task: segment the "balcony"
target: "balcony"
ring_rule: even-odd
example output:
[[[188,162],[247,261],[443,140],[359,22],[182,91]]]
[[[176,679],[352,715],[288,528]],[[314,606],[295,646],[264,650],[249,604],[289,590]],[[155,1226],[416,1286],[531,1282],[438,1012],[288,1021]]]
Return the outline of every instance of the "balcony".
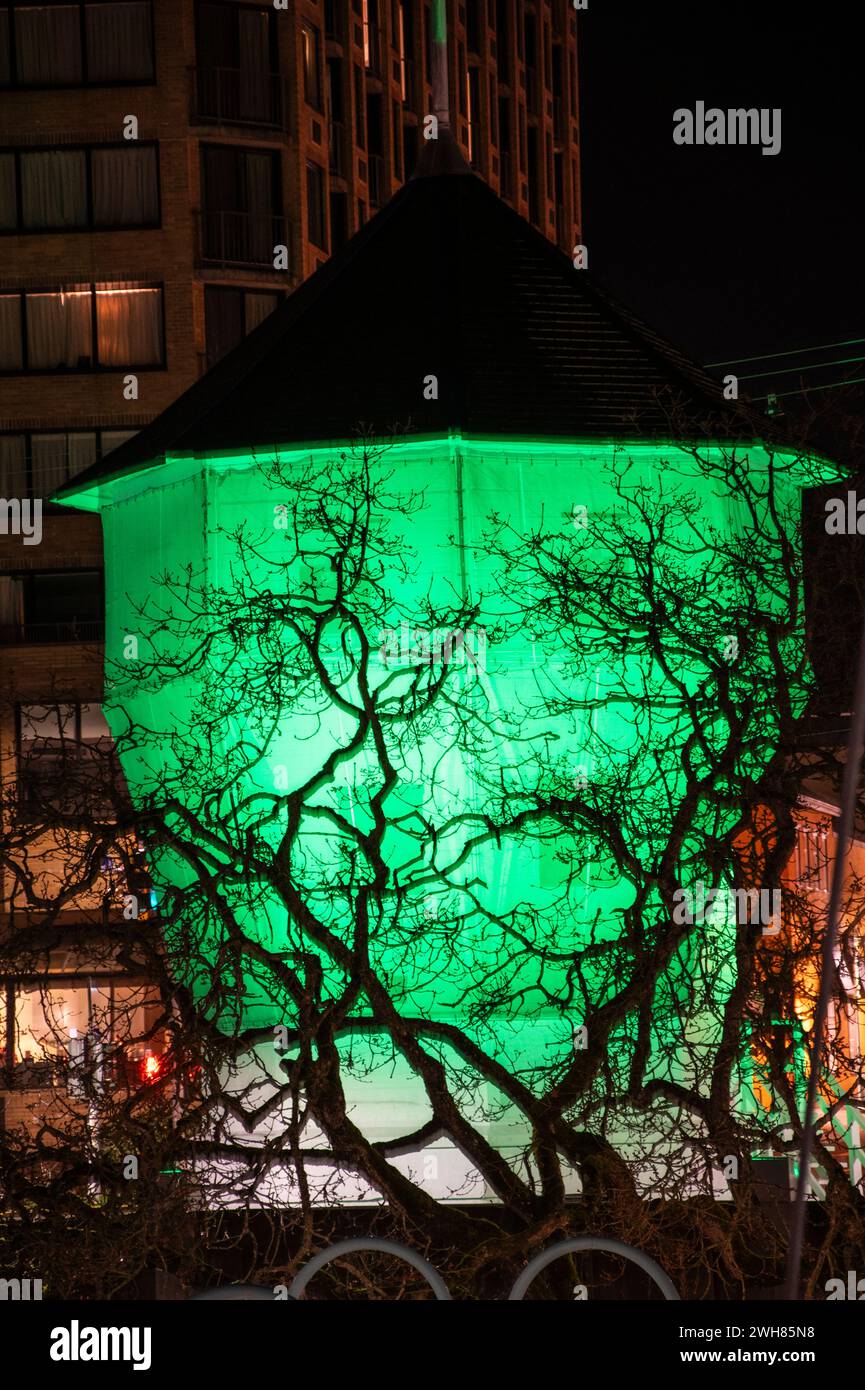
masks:
[[[82,643],[102,642],[104,638],[104,621],[92,619],[71,619],[64,621],[9,623],[0,625],[0,645]]]
[[[199,264],[226,267],[254,267],[274,269],[274,246],[287,244],[287,230],[285,218],[281,215],[248,213],[233,211],[204,211],[198,213],[199,229]]]
[[[285,83],[280,74],[243,69],[213,67],[191,69],[192,89],[192,121],[196,122],[285,129]]]

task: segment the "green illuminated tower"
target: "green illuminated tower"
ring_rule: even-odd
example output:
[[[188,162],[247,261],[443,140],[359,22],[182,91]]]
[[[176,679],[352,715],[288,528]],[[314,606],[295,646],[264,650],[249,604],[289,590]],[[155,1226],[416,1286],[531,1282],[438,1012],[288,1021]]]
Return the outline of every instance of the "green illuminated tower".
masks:
[[[775,752],[779,712],[762,697],[777,659],[787,664],[794,703],[803,699],[800,595],[776,649],[768,627],[791,608],[776,573],[796,535],[800,489],[814,475],[806,462],[755,438],[755,421],[724,400],[716,384],[616,304],[466,168],[444,124],[413,179],[372,222],[240,346],[137,437],[61,490],[60,501],[102,514],[107,584],[106,709],[134,799],[143,810],[175,802],[152,866],[179,969],[210,1002],[216,977],[232,986],[211,1007],[223,1028],[296,1026],[308,1003],[299,984],[319,970],[321,992],[371,1046],[389,1033],[384,995],[403,1016],[460,1027],[473,1044],[513,1069],[566,1067],[576,1030],[637,968],[630,916],[638,899],[662,943],[665,902],[653,875],[677,826],[689,878],[718,876],[706,852],[737,824],[742,786],[756,780]],[[723,1003],[734,981],[731,928],[719,924],[707,951],[686,933],[665,962],[648,1056],[658,1075],[683,1077],[717,1026],[695,980]],[[591,595],[635,585],[651,540],[682,585],[658,631],[633,608],[625,641],[612,642]],[[746,663],[710,655],[726,641],[722,615],[752,606]],[[761,733],[726,762],[733,714],[749,705]],[[752,593],[728,559],[756,539],[763,550]],[[594,579],[561,637],[557,625],[588,574]],[[381,1094],[367,1116],[372,1134],[391,1128]],[[719,627],[695,636],[709,590]],[[494,1142],[519,1147],[505,1120]],[[627,1058],[628,1020],[615,1025]],[[616,830],[606,842],[590,828],[601,823]]]

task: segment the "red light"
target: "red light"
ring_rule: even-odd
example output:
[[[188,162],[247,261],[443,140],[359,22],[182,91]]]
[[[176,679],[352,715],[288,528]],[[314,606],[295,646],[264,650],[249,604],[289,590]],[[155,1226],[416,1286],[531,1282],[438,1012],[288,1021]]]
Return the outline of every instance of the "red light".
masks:
[[[146,1084],[151,1084],[160,1078],[163,1068],[163,1063],[161,1058],[149,1052],[141,1061],[140,1068],[142,1081]]]

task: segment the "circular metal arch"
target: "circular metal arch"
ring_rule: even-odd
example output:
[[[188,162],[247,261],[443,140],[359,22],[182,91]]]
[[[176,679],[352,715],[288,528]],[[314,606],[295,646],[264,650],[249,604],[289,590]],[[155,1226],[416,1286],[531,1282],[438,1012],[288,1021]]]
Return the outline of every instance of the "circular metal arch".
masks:
[[[450,1291],[438,1271],[425,1259],[409,1247],[386,1239],[366,1238],[351,1238],[328,1247],[314,1255],[298,1273],[289,1288],[289,1297],[297,1300],[317,1272],[327,1264],[345,1254],[357,1251],[379,1251],[392,1254],[408,1263],[421,1273],[434,1292],[437,1300],[451,1301]]]
[[[667,1301],[680,1301],[680,1297],[672,1281],[660,1266],[642,1251],[617,1240],[600,1237],[584,1237],[562,1240],[536,1255],[517,1279],[508,1297],[508,1301],[522,1300],[537,1275],[550,1264],[565,1254],[591,1250],[599,1250],[614,1254],[634,1263],[644,1270],[658,1287]]]

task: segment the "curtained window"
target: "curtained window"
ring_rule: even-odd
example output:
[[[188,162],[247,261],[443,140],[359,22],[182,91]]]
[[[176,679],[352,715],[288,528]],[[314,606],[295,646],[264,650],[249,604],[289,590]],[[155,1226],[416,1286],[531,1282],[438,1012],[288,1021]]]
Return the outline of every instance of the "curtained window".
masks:
[[[9,45],[13,33],[15,50],[14,79],[18,85],[74,85],[150,81],[154,75],[152,12],[151,0],[120,0],[116,3],[101,3],[97,0],[86,0],[86,4],[14,4],[11,15],[5,5],[0,14],[0,83],[11,83],[13,70]]]
[[[276,215],[278,204],[278,156],[270,152],[215,146],[202,146],[204,256],[226,262],[273,265],[273,246],[281,239],[280,225]]]
[[[94,371],[97,367],[110,368],[160,366],[164,361],[161,287],[104,283],[98,285],[0,295],[0,370],[71,370]],[[27,355],[24,362],[20,317],[22,297],[25,306]],[[95,318],[96,344],[92,339]]]
[[[26,497],[27,480],[26,475],[26,436],[22,434],[0,435],[0,497]]]
[[[22,150],[0,154],[0,227],[30,231],[81,227],[110,227],[159,225],[158,161],[155,144],[125,144],[48,150]],[[92,195],[92,217],[88,204],[88,168]],[[16,179],[16,158],[20,169]]]
[[[30,153],[22,151],[20,155],[21,173],[21,206],[23,226],[28,229],[73,227],[87,225],[87,189],[86,152],[82,150],[59,150]]]
[[[69,479],[89,467],[134,436],[137,431],[125,429],[93,429],[68,431],[40,431],[0,434],[0,497],[39,497],[45,506],[52,492]]]
[[[154,73],[153,58],[151,7],[149,3],[88,3],[85,7],[86,56],[88,78],[91,82],[145,80],[152,78]]]
[[[91,311],[91,293],[89,288],[72,288],[60,291],[27,293],[25,297],[27,332],[28,364],[29,369],[87,368],[92,366],[93,358]]]
[[[271,9],[257,8],[221,3],[202,3],[198,9],[198,28],[196,46],[199,114],[220,120],[269,124],[280,119],[281,113],[278,104],[278,86],[275,81],[273,13]]]
[[[93,201],[93,218],[95,226],[120,226],[158,223],[159,211],[156,149],[152,146],[139,148],[111,147],[91,150]]]
[[[21,316],[21,298],[19,294],[0,294],[0,370],[14,370],[23,368],[23,350]]]
[[[97,461],[96,432],[74,432],[70,433],[44,432],[31,435],[31,463],[33,495],[44,499],[69,478]]]
[[[205,290],[205,319],[207,358],[208,367],[214,365],[265,319],[277,306],[282,296],[275,292],[256,292],[230,287],[207,286]]]
[[[101,366],[131,366],[160,365],[163,359],[161,289],[104,285],[96,287],[96,312],[99,362]]]
[[[0,229],[15,229],[18,225],[15,158],[14,152],[0,154]]]
[[[10,81],[11,76],[10,57],[10,35],[9,28],[10,18],[8,9],[1,9],[0,14],[0,84],[7,85]]]
[[[78,84],[83,78],[80,37],[80,5],[75,5],[15,6],[13,14],[16,55],[17,81],[21,84]]]

